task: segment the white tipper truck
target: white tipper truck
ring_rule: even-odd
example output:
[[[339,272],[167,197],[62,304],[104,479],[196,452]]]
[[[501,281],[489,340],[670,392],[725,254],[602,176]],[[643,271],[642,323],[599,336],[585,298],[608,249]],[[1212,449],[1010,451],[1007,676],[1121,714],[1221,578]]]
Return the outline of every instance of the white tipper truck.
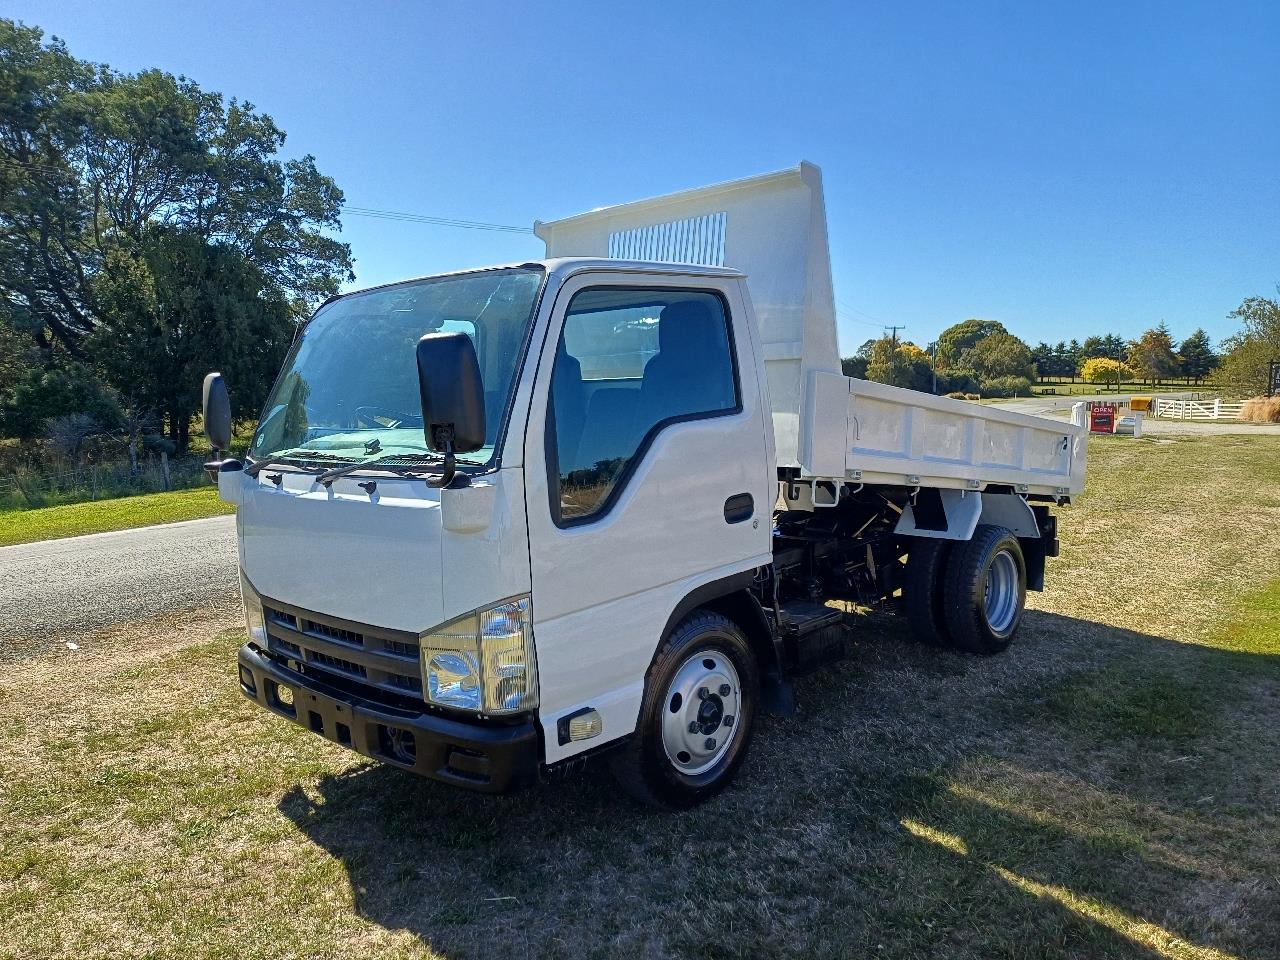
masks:
[[[235,505],[248,638],[238,654],[241,691],[266,709],[362,754],[457,786],[491,793],[521,787],[605,753],[621,783],[640,799],[665,807],[689,807],[715,793],[736,773],[761,715],[796,710],[792,678],[843,657],[858,619],[840,608],[886,604],[904,614],[919,640],[984,655],[1006,649],[1021,624],[1026,589],[1042,590],[1046,559],[1058,553],[1053,507],[1083,490],[1085,428],[842,376],[840,367],[820,171],[806,162],[793,169],[537,224],[548,259],[411,280],[331,298],[298,333],[243,461],[213,456],[220,497]],[[227,449],[231,428],[226,384],[214,373],[205,382],[205,425],[216,451]]]

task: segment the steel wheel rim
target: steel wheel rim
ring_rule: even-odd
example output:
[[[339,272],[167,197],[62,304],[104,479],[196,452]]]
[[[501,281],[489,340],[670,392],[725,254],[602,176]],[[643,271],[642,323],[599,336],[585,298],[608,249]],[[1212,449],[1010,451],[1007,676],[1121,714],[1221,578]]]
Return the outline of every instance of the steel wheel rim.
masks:
[[[987,571],[984,595],[984,615],[990,629],[998,636],[1004,636],[1011,632],[1018,613],[1019,581],[1018,565],[1012,553],[1006,549],[998,552],[992,559]]]
[[[705,773],[723,759],[738,736],[741,701],[741,687],[738,672],[730,659],[719,650],[704,648],[684,660],[668,686],[662,705],[662,741],[666,757],[679,772],[690,776]]]

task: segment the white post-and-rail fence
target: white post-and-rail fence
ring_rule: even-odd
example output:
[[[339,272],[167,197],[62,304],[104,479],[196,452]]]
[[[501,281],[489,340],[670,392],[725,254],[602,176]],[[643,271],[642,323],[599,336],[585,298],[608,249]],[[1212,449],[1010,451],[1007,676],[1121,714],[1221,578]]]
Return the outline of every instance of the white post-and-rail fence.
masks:
[[[1152,415],[1157,418],[1184,420],[1237,420],[1243,407],[1243,402],[1226,402],[1220,399],[1176,399],[1156,398],[1153,403]]]

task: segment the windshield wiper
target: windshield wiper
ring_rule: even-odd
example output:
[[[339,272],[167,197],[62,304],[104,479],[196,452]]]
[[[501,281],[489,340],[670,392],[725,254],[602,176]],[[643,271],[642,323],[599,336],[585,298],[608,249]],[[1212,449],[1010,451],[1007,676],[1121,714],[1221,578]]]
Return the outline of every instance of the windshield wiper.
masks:
[[[315,479],[327,487],[331,485],[334,479],[368,467],[379,466],[395,472],[407,472],[422,473],[410,466],[401,467],[389,462],[396,460],[435,464],[444,461],[447,465],[448,457],[433,453],[417,453],[389,452],[380,456],[356,462],[347,463],[323,472]],[[472,466],[485,466],[484,462],[475,459],[455,458],[457,462],[465,463]]]
[[[264,459],[256,461],[245,468],[245,473],[251,477],[255,477],[264,469],[272,465],[293,467],[307,473],[318,473],[323,472],[324,467],[310,468],[296,461],[303,460],[321,460],[328,461],[341,460],[345,462],[346,458],[320,452],[304,451],[295,451],[282,454],[271,455]]]
[[[416,454],[400,452],[388,452],[370,459],[352,462],[325,471],[317,477],[318,481],[327,487],[337,478],[365,468],[384,463],[393,460],[403,460],[433,462],[437,462],[442,458],[433,454]]]

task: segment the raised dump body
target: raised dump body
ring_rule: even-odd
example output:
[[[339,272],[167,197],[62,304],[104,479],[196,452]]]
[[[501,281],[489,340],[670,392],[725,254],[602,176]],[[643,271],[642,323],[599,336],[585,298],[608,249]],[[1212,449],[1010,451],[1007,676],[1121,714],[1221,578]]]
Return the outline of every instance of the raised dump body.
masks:
[[[1054,496],[1078,495],[1084,483],[1085,429],[1067,422],[1029,416],[842,376],[840,369],[821,170],[806,161],[792,169],[605,208],[561,220],[535,223],[535,232],[546,244],[548,257],[586,256],[732,267],[745,274],[764,349],[778,466],[803,478],[839,478],[871,483],[982,490],[990,484],[1008,485],[1020,492]]]

